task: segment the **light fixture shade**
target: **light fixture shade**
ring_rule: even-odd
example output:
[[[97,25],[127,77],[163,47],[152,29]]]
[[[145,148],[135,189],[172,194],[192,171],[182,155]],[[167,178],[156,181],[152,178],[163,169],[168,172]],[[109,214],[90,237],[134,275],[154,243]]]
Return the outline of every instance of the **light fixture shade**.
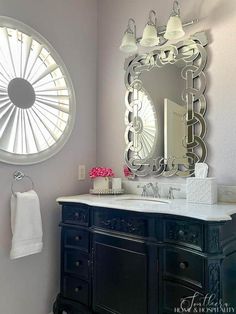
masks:
[[[134,33],[126,32],[125,33],[123,37],[122,42],[120,46],[120,50],[123,52],[129,53],[133,53],[137,52],[138,48],[137,44],[136,43],[136,38]]]
[[[153,25],[147,24],[144,29],[142,38],[140,42],[140,46],[141,45],[145,47],[151,47],[155,46],[159,44],[159,39],[157,35],[157,30],[155,26],[156,25]]]
[[[185,33],[182,26],[182,22],[179,16],[177,15],[173,15],[175,16],[170,16],[169,21],[168,20],[166,31],[164,35],[164,38],[169,39],[178,39],[184,36]]]

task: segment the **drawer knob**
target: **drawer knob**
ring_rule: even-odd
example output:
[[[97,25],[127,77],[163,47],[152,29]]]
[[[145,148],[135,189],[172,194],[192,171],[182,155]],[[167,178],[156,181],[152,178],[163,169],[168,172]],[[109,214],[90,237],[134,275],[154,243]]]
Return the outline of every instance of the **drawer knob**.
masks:
[[[79,217],[79,213],[78,212],[74,212],[76,213],[74,214],[77,219]]]
[[[185,234],[186,233],[182,230],[178,230],[180,231],[178,232],[180,237],[183,237]]]
[[[78,288],[77,286],[74,290],[76,294],[77,293],[81,290],[82,290],[82,287],[80,285]]]
[[[76,236],[75,239],[76,241],[80,241],[81,239],[81,237],[80,236]]]
[[[187,267],[188,269],[188,263],[186,262],[180,262],[179,265],[180,269],[185,270]]]
[[[79,262],[81,261],[76,261],[75,265],[77,266],[75,267],[79,267],[81,263]]]

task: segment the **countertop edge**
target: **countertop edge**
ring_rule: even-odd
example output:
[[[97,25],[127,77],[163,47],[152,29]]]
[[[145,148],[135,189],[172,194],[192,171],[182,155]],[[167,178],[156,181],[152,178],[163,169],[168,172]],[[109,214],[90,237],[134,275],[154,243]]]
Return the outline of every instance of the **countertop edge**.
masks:
[[[117,195],[111,196],[101,196],[101,197],[88,194],[82,194],[80,195],[58,197],[56,200],[59,204],[64,203],[79,203],[86,204],[89,206],[104,207],[117,209],[136,212],[136,213],[155,214],[171,215],[195,219],[212,222],[228,221],[232,220],[231,215],[236,214],[236,204],[220,203],[212,205],[195,204],[191,203],[187,203],[185,199],[179,200],[173,200],[171,204],[157,204],[157,210],[150,209],[146,209],[145,211],[141,208],[135,208],[135,205],[130,207],[124,204],[120,204],[120,202]],[[202,205],[202,213],[195,212],[196,207],[200,208]],[[214,209],[220,211],[219,213],[214,213]],[[114,203],[114,200],[117,201],[117,204]],[[209,212],[210,213],[204,212],[204,210]]]

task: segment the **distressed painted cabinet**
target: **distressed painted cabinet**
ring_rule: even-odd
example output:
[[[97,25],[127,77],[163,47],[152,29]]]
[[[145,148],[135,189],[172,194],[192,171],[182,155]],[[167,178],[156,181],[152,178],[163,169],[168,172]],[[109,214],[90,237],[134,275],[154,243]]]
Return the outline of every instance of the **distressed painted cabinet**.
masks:
[[[158,314],[181,313],[186,309],[190,313],[194,313],[197,306],[206,304],[218,313],[223,313],[224,303],[228,302],[228,310],[236,307],[236,230],[235,217],[230,221],[205,221],[174,215],[138,212],[92,206],[80,203],[66,203],[61,203],[62,207],[61,238],[61,290],[54,305],[54,314],[82,314],[89,313],[112,314]],[[197,304],[190,306],[190,301]]]

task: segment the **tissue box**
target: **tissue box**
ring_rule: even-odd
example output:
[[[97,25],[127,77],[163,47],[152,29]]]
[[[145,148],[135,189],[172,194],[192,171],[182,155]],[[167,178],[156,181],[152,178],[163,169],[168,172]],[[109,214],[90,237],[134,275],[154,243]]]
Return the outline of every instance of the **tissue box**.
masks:
[[[187,178],[187,184],[186,188],[187,196],[187,200],[188,202],[205,204],[213,204],[217,203],[217,185],[216,178]]]

